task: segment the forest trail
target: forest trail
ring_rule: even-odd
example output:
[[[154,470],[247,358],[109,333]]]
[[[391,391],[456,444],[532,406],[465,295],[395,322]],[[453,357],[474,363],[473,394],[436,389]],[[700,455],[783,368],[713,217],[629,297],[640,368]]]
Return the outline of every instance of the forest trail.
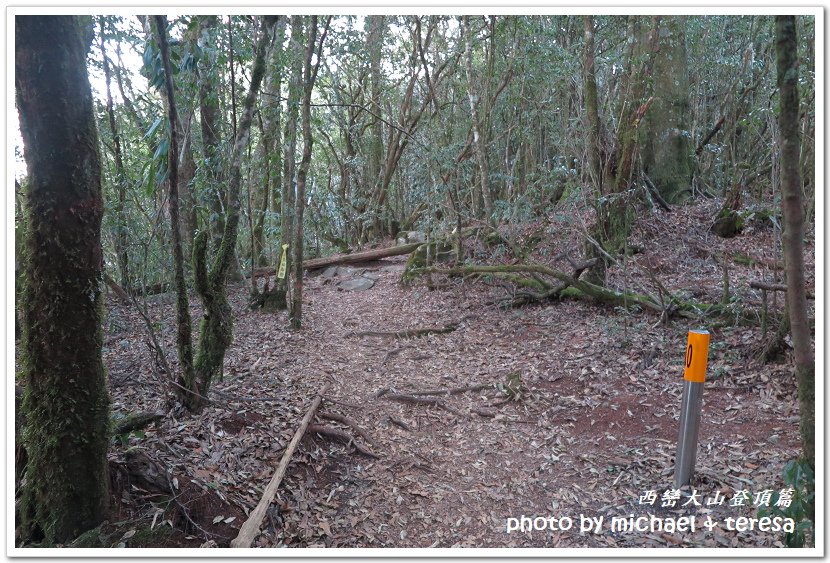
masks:
[[[285,315],[247,310],[247,286],[230,288],[236,317],[235,340],[227,355],[225,379],[210,391],[215,403],[198,416],[171,415],[132,442],[172,469],[192,518],[202,524],[181,545],[199,545],[209,539],[226,546],[259,498],[307,406],[324,382],[332,383],[319,412],[343,415],[364,429],[372,441],[356,440],[380,458],[373,459],[329,438],[307,434],[293,458],[271,514],[254,546],[402,547],[503,546],[574,547],[703,545],[707,546],[772,545],[780,538],[770,533],[718,531],[674,536],[630,534],[581,535],[575,531],[506,534],[507,517],[600,515],[621,516],[650,512],[672,514],[671,509],[637,505],[640,494],[671,488],[682,377],[687,321],[659,324],[652,315],[632,315],[574,300],[508,311],[486,304],[504,288],[455,279],[434,292],[419,284],[404,287],[398,283],[405,259],[400,257],[355,267],[378,278],[368,291],[342,291],[321,275],[308,277],[303,330],[290,331]],[[733,354],[753,341],[755,329],[736,327],[714,338],[709,360],[710,382],[705,393],[695,485],[704,497],[718,490],[727,495],[743,484],[748,490],[780,489],[780,466],[798,454],[797,410],[791,373],[784,363],[756,369]],[[167,410],[157,382],[129,375],[148,371],[143,331],[119,331],[135,313],[113,306],[108,319],[117,334],[106,343],[116,409]],[[390,401],[390,395],[486,384],[514,384],[518,373],[523,387],[516,401],[494,388],[439,397],[446,407]],[[174,328],[170,296],[158,296],[150,306],[170,344]],[[413,339],[364,334],[453,326],[456,330]],[[349,428],[318,416],[315,422],[352,432]],[[730,516],[737,509],[721,506],[712,515]]]

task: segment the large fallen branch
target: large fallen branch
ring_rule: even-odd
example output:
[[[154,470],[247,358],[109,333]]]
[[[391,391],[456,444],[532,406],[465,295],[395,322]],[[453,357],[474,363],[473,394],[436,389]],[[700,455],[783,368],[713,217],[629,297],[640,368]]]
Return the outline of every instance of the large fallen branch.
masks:
[[[422,243],[415,243],[408,244],[354,253],[307,260],[303,264],[304,270],[315,270],[324,268],[328,266],[359,263],[372,261],[395,256],[409,254],[418,248]],[[274,275],[276,269],[272,268],[257,268],[253,273],[258,277]]]
[[[468,265],[451,268],[425,268],[419,271],[425,273],[452,275],[496,274],[505,273],[532,273],[545,275],[560,281],[563,285],[555,286],[551,284],[551,288],[548,292],[534,297],[547,299],[562,295],[570,295],[578,297],[587,297],[594,301],[610,305],[628,307],[635,306],[662,314],[666,312],[666,307],[660,304],[659,300],[647,295],[630,292],[623,292],[595,285],[561,271],[538,264],[519,264],[515,265]],[[696,317],[705,311],[697,310],[694,304],[679,301],[671,304],[672,312],[682,316],[689,316]]]
[[[274,475],[267,486],[259,503],[242,526],[237,536],[231,541],[230,546],[234,548],[249,548],[258,533],[265,514],[272,501],[284,475],[293,454],[306,431],[329,386],[327,383],[318,393],[301,422],[291,441],[286,449]]]

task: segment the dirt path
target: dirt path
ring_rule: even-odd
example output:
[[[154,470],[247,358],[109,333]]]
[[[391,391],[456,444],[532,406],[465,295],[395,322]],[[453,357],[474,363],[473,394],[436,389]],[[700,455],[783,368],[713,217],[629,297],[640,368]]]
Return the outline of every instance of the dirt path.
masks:
[[[207,533],[194,530],[183,545],[200,545],[211,533],[218,545],[226,545],[258,499],[307,404],[326,379],[333,384],[321,410],[347,416],[371,434],[376,460],[320,436],[307,436],[293,461],[258,546],[408,547],[607,546],[774,546],[781,535],[717,531],[682,534],[579,534],[579,514],[609,517],[650,512],[671,514],[671,509],[637,505],[643,491],[671,489],[686,332],[691,327],[677,321],[665,326],[649,315],[626,314],[575,301],[503,312],[485,303],[502,289],[462,282],[438,291],[397,284],[404,263],[399,259],[364,266],[379,276],[374,288],[361,292],[340,291],[334,282],[318,276],[308,280],[305,326],[299,333],[288,330],[285,316],[246,310],[243,287],[235,287],[236,337],[226,361],[226,376],[210,394],[218,402],[198,417],[169,415],[162,425],[131,441],[174,469],[193,517]],[[780,469],[798,451],[797,416],[793,382],[787,366],[744,367],[734,351],[759,339],[751,329],[733,328],[714,334],[709,373],[723,375],[706,389],[695,485],[702,494],[781,488]],[[127,310],[113,310],[107,351],[117,408],[165,408],[158,381],[149,376],[143,335]],[[388,395],[479,384],[505,384],[518,373],[524,388],[519,400],[504,402],[505,395],[494,388],[442,397],[449,409],[389,401]],[[507,518],[523,516],[572,516],[576,530],[506,534]],[[408,339],[355,335],[365,331],[380,332],[444,326],[457,322],[456,331]],[[165,296],[152,306],[169,340],[172,336],[172,305]],[[722,506],[712,512],[722,517],[750,511]]]

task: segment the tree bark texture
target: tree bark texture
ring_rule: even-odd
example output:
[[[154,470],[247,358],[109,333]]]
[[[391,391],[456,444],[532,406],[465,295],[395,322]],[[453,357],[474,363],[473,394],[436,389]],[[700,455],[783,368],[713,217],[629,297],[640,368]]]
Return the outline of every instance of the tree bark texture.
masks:
[[[312,70],[312,57],[314,53],[317,36],[317,16],[311,16],[309,26],[307,43],[304,56],[302,78],[303,87],[302,112],[303,147],[302,157],[297,174],[297,185],[295,213],[296,230],[294,240],[294,284],[291,311],[291,326],[296,329],[301,328],[302,318],[303,272],[304,228],[304,212],[306,205],[305,191],[307,175],[311,160],[313,137],[312,139],[310,108],[312,91],[316,77],[317,65]],[[323,53],[318,53],[318,66],[320,57]]]
[[[254,61],[249,89],[244,100],[228,174],[228,202],[223,235],[210,269],[207,264],[207,238],[201,235],[196,238],[194,256],[195,285],[203,303],[204,310],[194,368],[196,381],[188,405],[191,410],[198,411],[203,407],[206,396],[214,377],[222,377],[225,352],[232,342],[233,321],[231,308],[227,301],[226,290],[227,277],[233,265],[240,218],[240,193],[242,177],[242,158],[248,144],[255,105],[265,72],[266,53],[277,16],[265,16],[259,38],[256,44]]]
[[[172,248],[174,269],[174,281],[176,296],[177,330],[177,347],[180,366],[177,391],[180,400],[186,405],[190,405],[194,400],[194,383],[192,336],[192,322],[189,310],[189,302],[184,273],[184,260],[179,213],[178,176],[178,117],[174,94],[167,36],[167,24],[165,16],[154,16],[154,26],[165,76],[165,91],[168,102],[167,106],[170,136],[168,159],[169,175],[168,183],[169,187],[168,205],[171,222]]]
[[[644,118],[644,131],[642,135],[642,152],[644,169],[656,186],[663,199],[670,203],[679,203],[690,198],[694,148],[688,128],[689,110],[689,82],[685,33],[687,17],[683,16],[657,16],[654,22],[652,49],[654,49],[653,71],[654,83],[653,87],[654,103]]]
[[[776,16],[776,36],[777,78],[780,94],[779,126],[781,133],[781,174],[782,210],[785,224],[783,242],[787,284],[787,299],[797,376],[800,411],[800,428],[803,456],[815,468],[815,370],[806,298],[803,251],[804,225],[804,201],[799,166],[800,139],[799,134],[798,62],[796,21],[794,16]]]
[[[302,16],[292,16],[291,23],[291,32],[289,45],[290,61],[290,80],[288,88],[285,135],[284,134],[283,181],[281,204],[281,245],[293,244],[294,232],[296,161],[297,124],[299,120],[299,107],[301,102],[302,88],[302,60],[303,44],[302,35],[303,29]],[[289,274],[284,278],[277,280],[277,291],[288,298]],[[292,272],[293,249],[290,245],[286,257],[286,272]]]
[[[26,281],[23,293],[23,376],[26,388],[22,408],[27,421],[23,437],[29,457],[20,511],[24,538],[49,542],[64,542],[99,524],[106,515],[108,480],[106,454],[109,437],[109,400],[101,355],[102,337],[101,323],[103,276],[103,257],[100,235],[103,210],[100,156],[92,95],[86,69],[86,55],[92,40],[91,20],[76,16],[15,16],[15,87],[29,180],[26,198],[26,220],[30,228],[25,244]]]

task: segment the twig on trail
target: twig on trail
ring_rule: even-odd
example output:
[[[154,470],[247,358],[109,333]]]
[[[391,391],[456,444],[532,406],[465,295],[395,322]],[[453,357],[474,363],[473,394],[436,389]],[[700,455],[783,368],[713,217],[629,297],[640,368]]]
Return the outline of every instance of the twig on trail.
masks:
[[[398,339],[414,338],[434,334],[446,334],[452,332],[457,328],[457,324],[449,324],[444,327],[413,329],[394,332],[395,331],[372,331],[352,332],[348,336],[363,337],[367,336],[386,337],[390,337]]]
[[[387,420],[391,423],[409,432],[413,433],[416,431],[405,422],[390,415],[391,416],[387,416]]]
[[[405,403],[437,406],[458,416],[465,417],[465,415],[456,409],[446,404],[446,402],[441,399],[429,397],[419,397],[411,395],[401,394],[390,394],[388,393],[383,396],[388,400]]]
[[[486,384],[479,384],[449,389],[441,389],[422,391],[411,392],[410,395],[415,396],[444,395],[453,395],[470,392],[478,391],[491,388],[496,390],[496,385],[491,383]]]
[[[330,426],[314,424],[308,427],[309,432],[330,438],[345,444],[348,446],[353,446],[358,453],[376,459],[380,459],[380,456],[374,453],[359,443],[348,433]]]
[[[328,403],[339,405],[351,408],[358,409],[363,409],[365,405],[360,405],[339,400],[331,398],[327,398],[324,400]]]
[[[386,352],[385,357],[382,359],[382,363],[386,363],[389,359],[391,357],[403,351],[403,350],[411,348],[411,346],[399,346]]]
[[[368,443],[377,448],[378,446],[376,442],[367,431],[362,428],[353,420],[343,415],[336,413],[324,412],[320,412],[318,417],[339,422],[351,428],[355,433],[361,437]]]
[[[280,402],[281,399],[274,397],[264,396],[266,397],[242,397],[231,395],[221,391],[214,389],[213,392],[218,395],[222,398],[228,401],[233,402]],[[213,402],[215,405],[215,401],[210,401]]]
[[[328,391],[329,385],[325,384],[316,396],[301,422],[291,441],[286,449],[274,475],[265,489],[262,497],[256,507],[251,513],[240,529],[239,534],[230,542],[230,546],[236,548],[249,548],[258,532],[266,512],[271,503],[284,476],[292,456],[308,427],[310,422],[321,402],[324,394]]]

